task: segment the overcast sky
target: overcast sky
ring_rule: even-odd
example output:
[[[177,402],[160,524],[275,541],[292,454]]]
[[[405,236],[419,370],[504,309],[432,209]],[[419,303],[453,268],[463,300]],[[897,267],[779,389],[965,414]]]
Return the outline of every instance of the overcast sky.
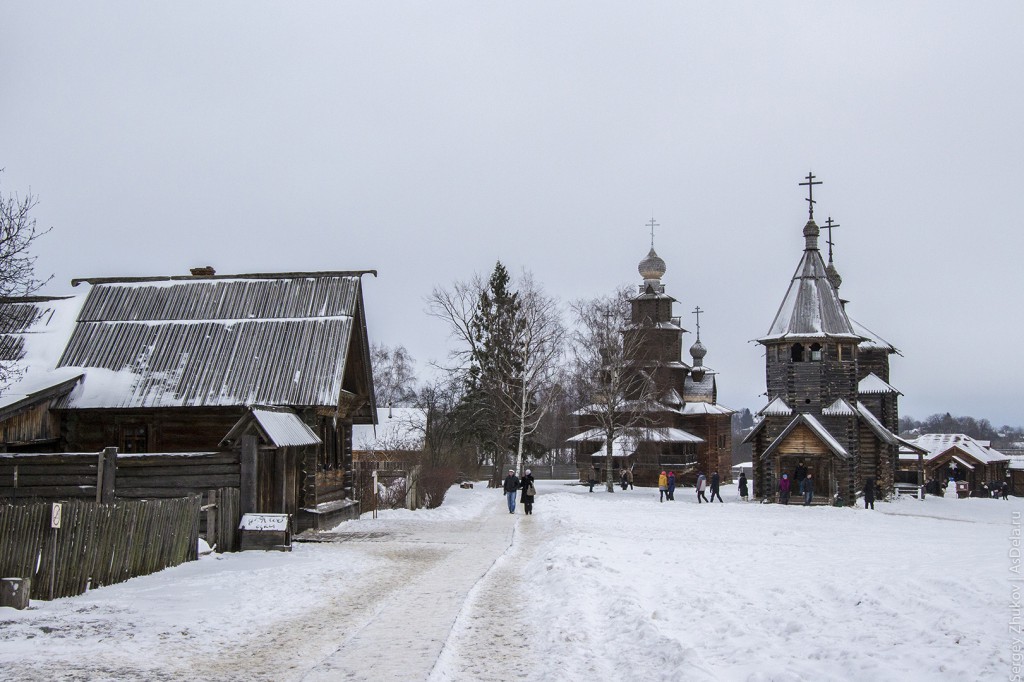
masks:
[[[621,284],[639,284],[636,265],[649,249],[648,220],[657,219],[656,249],[669,265],[664,281],[688,330],[699,304],[707,365],[719,372],[720,402],[735,408],[765,405],[762,349],[749,341],[767,332],[802,252],[807,192],[797,184],[811,169],[818,177],[816,219],[835,218],[836,261],[852,316],[900,348],[890,381],[904,393],[900,412],[919,418],[945,411],[1021,425],[1023,297],[1021,196],[1024,185],[1024,2],[709,3],[583,2],[66,3],[0,2],[0,191],[38,194],[37,220],[54,231],[38,242],[39,273],[55,275],[45,293],[68,294],[72,277],[187,274],[190,266],[213,265],[219,273],[377,269],[364,283],[371,341],[405,345],[420,362],[445,359],[447,331],[423,312],[431,287],[489,272],[499,258],[513,273],[527,268],[549,292],[566,301],[608,293]]]

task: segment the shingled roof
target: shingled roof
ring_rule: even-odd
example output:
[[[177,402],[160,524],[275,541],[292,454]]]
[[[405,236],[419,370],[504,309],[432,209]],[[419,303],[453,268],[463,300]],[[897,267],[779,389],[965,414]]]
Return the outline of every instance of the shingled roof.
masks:
[[[59,407],[72,408],[200,407],[252,405],[337,406],[352,348],[362,348],[365,386],[372,388],[359,272],[321,272],[199,277],[83,280],[93,284],[58,366],[85,369],[85,378]]]
[[[767,334],[757,341],[761,343],[790,339],[839,338],[861,341],[863,337],[856,331],[845,311],[836,289],[828,277],[825,264],[817,247],[819,229],[812,219],[804,228],[806,246],[786,294]]]

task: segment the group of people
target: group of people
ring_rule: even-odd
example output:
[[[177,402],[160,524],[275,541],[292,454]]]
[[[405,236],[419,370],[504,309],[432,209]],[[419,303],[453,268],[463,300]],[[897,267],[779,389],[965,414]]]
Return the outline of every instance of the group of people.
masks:
[[[503,490],[506,496],[509,511],[510,515],[515,513],[517,492],[522,491],[520,501],[524,506],[525,514],[532,515],[534,501],[536,493],[535,482],[531,469],[526,469],[523,478],[516,477],[514,469],[509,469],[503,483]]]
[[[790,479],[789,474],[783,474],[779,481],[778,487],[779,499],[780,503],[788,506],[791,494],[795,489],[802,497],[804,506],[808,506],[812,503],[814,494],[814,487],[813,474],[810,473],[802,461],[800,461],[794,470],[792,479]]]

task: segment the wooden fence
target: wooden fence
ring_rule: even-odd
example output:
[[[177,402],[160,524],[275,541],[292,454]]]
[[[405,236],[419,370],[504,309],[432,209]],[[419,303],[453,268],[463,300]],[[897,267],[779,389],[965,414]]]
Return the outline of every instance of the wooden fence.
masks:
[[[51,529],[51,503],[31,503],[0,505],[0,576],[31,578],[31,597],[37,599],[49,599],[79,595],[91,588],[109,585],[154,572],[197,558],[201,497],[193,495],[183,498],[171,499],[118,501],[112,504],[99,504],[90,501],[74,500],[62,503],[61,528]]]
[[[239,524],[241,519],[240,504],[240,491],[236,488],[222,488],[209,491],[207,498],[207,504],[202,508],[206,511],[205,538],[208,544],[218,552],[233,552],[239,549]]]

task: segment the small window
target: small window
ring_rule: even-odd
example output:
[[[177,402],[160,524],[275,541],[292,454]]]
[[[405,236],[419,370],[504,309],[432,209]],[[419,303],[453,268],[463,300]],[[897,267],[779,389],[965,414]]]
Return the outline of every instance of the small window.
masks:
[[[791,357],[792,361],[797,362],[804,362],[804,346],[799,343],[795,343],[791,348]]]
[[[810,348],[810,360],[813,362],[820,362],[822,359],[822,346],[817,343],[813,343]]]
[[[148,452],[148,430],[146,425],[123,425],[121,428],[121,452],[126,453],[143,453]]]

